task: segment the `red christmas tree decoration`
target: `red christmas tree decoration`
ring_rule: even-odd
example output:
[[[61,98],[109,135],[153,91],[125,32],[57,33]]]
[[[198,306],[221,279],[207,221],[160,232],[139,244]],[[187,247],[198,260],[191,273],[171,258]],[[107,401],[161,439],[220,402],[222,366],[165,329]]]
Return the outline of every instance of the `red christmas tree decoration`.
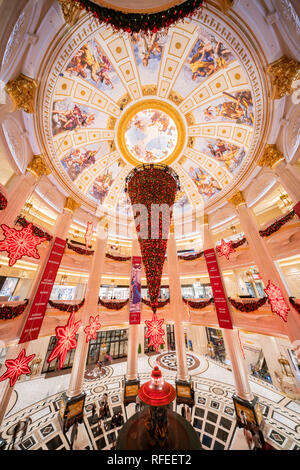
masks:
[[[3,231],[5,236],[4,240],[0,240],[0,251],[7,251],[9,258],[9,266],[13,266],[16,262],[24,256],[32,257],[38,260],[40,257],[37,251],[36,247],[43,242],[46,241],[46,237],[40,237],[33,234],[32,228],[32,224],[30,224],[20,230],[18,230],[11,228],[4,224],[2,224],[1,227]]]
[[[235,250],[232,246],[232,242],[231,241],[227,242],[226,243],[224,239],[222,239],[221,243],[222,244],[217,246],[218,255],[221,256],[225,256],[227,260],[229,260],[230,254],[234,252],[235,252]]]
[[[158,301],[163,267],[167,245],[167,241],[169,233],[169,227],[172,215],[172,208],[175,200],[175,196],[179,186],[179,181],[178,177],[174,171],[165,165],[153,164],[148,165],[144,164],[134,169],[128,176],[126,180],[126,191],[128,192],[132,205],[145,208],[145,212],[141,211],[134,214],[140,247],[148,286],[151,308],[155,312],[157,307]],[[162,205],[169,210],[155,214],[154,209]]]
[[[10,379],[10,387],[14,386],[17,380],[20,375],[27,374],[31,373],[31,370],[28,364],[32,361],[35,356],[35,354],[28,356],[25,355],[25,349],[23,348],[19,355],[16,359],[9,359],[5,361],[5,366],[7,367],[7,371],[0,377],[0,382],[8,378]]]
[[[162,325],[164,321],[164,319],[158,319],[155,313],[153,313],[152,319],[151,321],[147,320],[145,320],[146,325],[148,329],[145,335],[145,339],[150,338],[150,340],[148,344],[149,348],[152,345],[157,353],[160,344],[165,344],[163,338],[161,337],[165,334]]]
[[[287,314],[290,309],[286,302],[282,293],[281,289],[275,285],[272,281],[269,280],[267,286],[264,290],[268,298],[268,301],[271,307],[272,312],[278,314],[286,323],[287,319]]]
[[[48,357],[47,362],[49,363],[58,356],[59,358],[59,368],[62,369],[67,354],[69,350],[76,348],[77,342],[76,338],[76,334],[82,322],[81,320],[75,323],[74,324],[75,314],[76,313],[72,312],[69,318],[66,326],[62,327],[56,327],[55,332],[56,330],[56,337],[58,338],[58,342],[52,352]]]
[[[91,340],[89,339],[96,339],[97,335],[97,330],[99,330],[101,326],[101,325],[99,321],[99,315],[94,318],[92,315],[89,319],[89,324],[85,327],[84,331],[86,334],[86,341],[87,343]]]

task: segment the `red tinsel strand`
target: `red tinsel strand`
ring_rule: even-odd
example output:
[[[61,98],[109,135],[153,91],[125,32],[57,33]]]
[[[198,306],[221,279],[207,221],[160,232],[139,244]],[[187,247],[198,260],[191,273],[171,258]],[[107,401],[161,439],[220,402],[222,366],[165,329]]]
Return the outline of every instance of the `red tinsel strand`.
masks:
[[[26,299],[25,300],[24,304],[21,304],[17,306],[6,306],[0,307],[0,320],[9,320],[17,317],[23,313],[24,312],[29,301],[30,300]]]
[[[278,220],[276,221],[264,230],[260,230],[259,233],[261,237],[267,237],[278,231],[279,229],[296,215],[296,212],[293,210]]]
[[[91,255],[95,252],[93,250],[89,250],[79,247],[73,245],[69,243],[67,243],[67,247],[75,252],[79,254],[86,255]]]
[[[84,305],[85,301],[85,299],[84,299],[78,304],[74,304],[62,303],[54,302],[51,300],[48,301],[48,302],[51,307],[61,311],[66,311],[71,313],[75,312],[75,313]]]
[[[262,298],[256,301],[253,301],[245,303],[239,302],[229,297],[228,298],[228,299],[234,308],[242,312],[249,313],[249,312],[253,312],[257,310],[264,305],[267,301],[267,297]]]
[[[108,253],[106,255],[107,258],[117,261],[121,261],[119,262],[125,261],[123,262],[127,261],[131,260],[131,259],[130,255],[129,257],[124,257],[120,256],[112,255]]]
[[[113,310],[119,310],[126,306],[128,304],[129,300],[130,299],[123,300],[125,301],[108,300],[104,300],[99,298],[98,303],[100,305],[108,309]]]
[[[214,303],[214,299],[212,298],[206,301],[200,301],[187,299],[183,298],[183,301],[187,304],[192,308],[197,309],[202,309],[206,307],[212,303]]]
[[[197,253],[188,255],[178,255],[178,257],[179,259],[187,261],[199,259],[199,258],[203,257],[204,253],[205,252],[201,252]]]

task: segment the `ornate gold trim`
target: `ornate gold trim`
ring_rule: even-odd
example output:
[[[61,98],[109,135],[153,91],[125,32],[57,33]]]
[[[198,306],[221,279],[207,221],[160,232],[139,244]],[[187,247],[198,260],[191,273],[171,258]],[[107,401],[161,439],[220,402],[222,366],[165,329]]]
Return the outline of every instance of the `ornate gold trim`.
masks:
[[[234,5],[234,0],[218,0],[218,6],[223,13],[227,13]]]
[[[243,204],[246,204],[243,193],[240,191],[239,191],[233,195],[229,200],[228,198],[228,202],[233,204],[236,208]]]
[[[43,175],[47,175],[51,174],[51,170],[48,167],[43,156],[44,155],[34,155],[30,163],[27,167],[27,171],[31,172],[33,174],[38,177],[40,177]]]
[[[183,0],[176,0],[170,1],[162,5],[152,8],[128,8],[119,6],[111,3],[111,2],[103,0],[93,0],[95,4],[96,3],[97,3],[101,6],[125,13],[140,13],[149,14],[154,13],[161,12],[173,7],[182,4],[180,3],[184,3]]]
[[[10,81],[6,84],[5,89],[8,94],[12,100],[14,105],[14,110],[21,109],[28,113],[34,113],[34,104],[35,94],[37,87],[37,82],[33,79],[22,74],[22,73],[15,79]]]
[[[153,84],[154,85],[143,85],[142,88],[142,92],[143,96],[152,96],[150,95],[156,96],[157,94],[157,85]]]
[[[277,149],[276,144],[267,144],[265,148],[264,152],[261,158],[258,163],[259,166],[272,168],[276,166],[279,162],[284,160],[284,157],[282,153]]]
[[[272,99],[280,99],[284,96],[292,93],[292,85],[297,76],[300,72],[300,63],[293,59],[289,58],[283,55],[281,58],[277,60],[270,64],[267,68],[267,72],[271,76],[272,86]]]
[[[62,12],[65,22],[72,26],[75,24],[78,19],[80,15],[81,11],[77,3],[76,3],[72,0],[58,0],[59,3],[61,7]]]
[[[168,103],[157,99],[146,99],[132,105],[129,109],[126,109],[119,122],[117,132],[117,143],[121,154],[125,159],[128,162],[134,166],[141,164],[141,161],[137,160],[129,151],[126,146],[125,135],[126,130],[131,119],[139,112],[148,109],[157,109],[167,114],[174,122],[177,128],[178,139],[175,148],[169,157],[160,162],[168,165],[175,161],[183,150],[185,142],[186,132],[184,122],[176,109]]]
[[[176,105],[180,105],[183,101],[183,99],[180,94],[176,92],[173,90],[172,89],[168,97],[169,100],[174,102]]]
[[[69,210],[69,211],[73,212],[81,206],[80,204],[75,201],[72,197],[67,197],[66,200],[64,207],[65,210]]]

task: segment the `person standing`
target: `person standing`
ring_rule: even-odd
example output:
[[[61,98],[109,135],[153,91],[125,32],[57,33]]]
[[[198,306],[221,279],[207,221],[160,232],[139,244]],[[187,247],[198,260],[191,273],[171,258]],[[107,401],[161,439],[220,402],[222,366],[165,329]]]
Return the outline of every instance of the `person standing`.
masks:
[[[252,434],[249,428],[248,427],[244,427],[246,428],[243,428],[244,435],[247,442],[247,444],[250,451],[252,448],[253,443]]]
[[[92,422],[94,422],[94,419],[96,414],[97,406],[95,401],[93,402],[92,411]]]
[[[187,404],[186,407],[186,418],[189,423],[191,423],[191,411],[189,406]]]
[[[186,412],[185,405],[182,405],[181,412],[181,416],[184,418],[186,418]]]
[[[252,437],[253,443],[254,445],[253,450],[262,450],[262,444],[260,440],[259,435],[257,432],[255,432]]]
[[[78,433],[78,420],[76,419],[72,427],[71,436],[71,440],[70,449],[73,450],[73,446],[77,437]]]

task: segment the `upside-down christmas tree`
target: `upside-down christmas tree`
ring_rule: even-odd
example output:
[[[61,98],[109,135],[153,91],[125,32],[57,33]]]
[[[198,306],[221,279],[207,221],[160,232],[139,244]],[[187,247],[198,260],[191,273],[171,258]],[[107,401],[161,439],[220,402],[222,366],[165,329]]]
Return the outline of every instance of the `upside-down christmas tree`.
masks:
[[[162,336],[164,333],[162,327],[163,319],[159,320],[156,314],[160,289],[162,272],[167,246],[167,242],[172,214],[172,210],[175,199],[176,192],[179,188],[179,181],[178,177],[174,171],[165,165],[142,165],[134,169],[128,176],[126,180],[126,188],[133,208],[134,218],[143,261],[147,281],[150,303],[153,313],[152,319],[145,322],[148,328],[146,335],[149,340],[149,346],[153,346],[157,352],[160,344],[164,344]]]

